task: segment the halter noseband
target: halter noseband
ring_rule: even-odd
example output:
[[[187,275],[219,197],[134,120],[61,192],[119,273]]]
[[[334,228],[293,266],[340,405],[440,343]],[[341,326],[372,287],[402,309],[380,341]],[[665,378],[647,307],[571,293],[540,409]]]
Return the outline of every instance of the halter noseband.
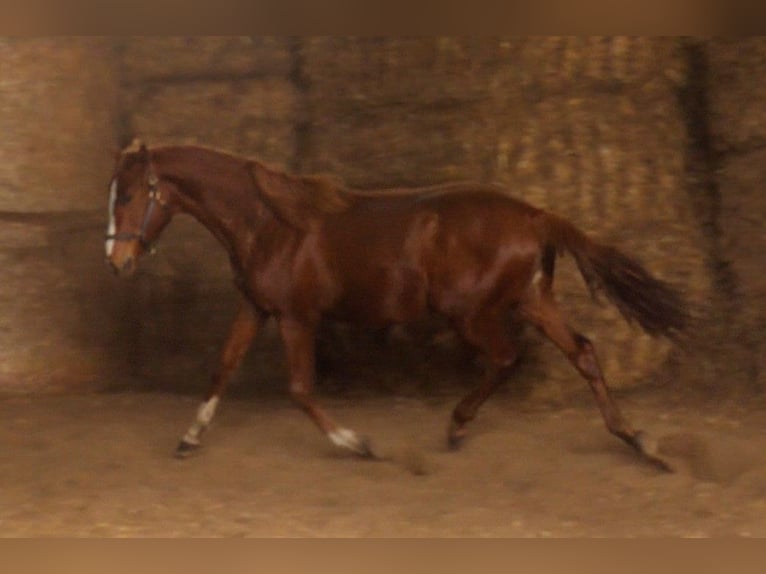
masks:
[[[146,232],[157,205],[165,209],[169,208],[167,202],[160,195],[158,186],[159,180],[152,170],[148,175],[147,182],[149,190],[149,202],[145,212],[141,227],[139,233],[131,232],[122,232],[106,235],[106,240],[121,241],[129,241],[138,240],[142,247],[146,250],[153,251],[151,242],[146,239]]]

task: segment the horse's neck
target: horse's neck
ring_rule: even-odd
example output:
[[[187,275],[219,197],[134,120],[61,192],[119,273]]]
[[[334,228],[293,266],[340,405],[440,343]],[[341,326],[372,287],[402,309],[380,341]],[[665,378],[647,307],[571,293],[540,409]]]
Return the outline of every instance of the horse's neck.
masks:
[[[253,190],[253,184],[242,159],[214,157],[215,162],[206,162],[204,157],[179,157],[170,155],[161,166],[163,173],[175,181],[180,195],[178,203],[180,210],[193,216],[219,240],[227,251],[233,262],[243,262],[251,246],[247,243],[252,241],[252,234],[245,231],[253,225],[258,216],[257,199]]]

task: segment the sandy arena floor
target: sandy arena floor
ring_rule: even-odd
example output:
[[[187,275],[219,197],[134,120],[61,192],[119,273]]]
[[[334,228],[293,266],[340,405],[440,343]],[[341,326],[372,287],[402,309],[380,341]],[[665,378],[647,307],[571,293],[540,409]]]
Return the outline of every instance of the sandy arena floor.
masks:
[[[341,422],[369,436],[386,462],[363,461],[336,451],[285,398],[231,397],[222,404],[200,454],[185,461],[171,458],[172,450],[196,411],[196,398],[162,393],[125,393],[5,398],[0,401],[0,533],[4,536],[694,536],[766,536],[766,409],[760,404],[702,404],[670,400],[648,392],[617,398],[636,426],[654,432],[662,450],[677,467],[676,474],[663,474],[639,460],[621,442],[607,434],[590,397],[566,408],[541,408],[508,396],[497,396],[481,411],[461,452],[448,452],[444,445],[445,420],[457,396],[430,400],[376,395],[324,401]]]

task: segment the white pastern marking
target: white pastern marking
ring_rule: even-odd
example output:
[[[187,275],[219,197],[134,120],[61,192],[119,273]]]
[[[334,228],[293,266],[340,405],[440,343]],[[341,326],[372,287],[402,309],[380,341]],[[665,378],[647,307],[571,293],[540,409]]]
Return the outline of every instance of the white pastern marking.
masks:
[[[200,442],[199,438],[202,433],[209,425],[215,413],[219,400],[219,396],[215,396],[203,403],[198,408],[196,420],[192,424],[184,436],[183,441],[190,444],[198,445]]]
[[[206,402],[202,404],[199,408],[197,416],[197,421],[201,424],[205,426],[209,425],[215,413],[219,400],[219,396],[214,396]]]
[[[114,235],[116,232],[116,224],[114,214],[114,209],[116,201],[117,191],[117,179],[115,178],[110,185],[110,191],[108,209],[108,214],[109,220],[108,224],[107,235]],[[110,257],[114,247],[114,239],[106,239],[105,246],[106,256]]]
[[[201,429],[198,426],[196,422],[195,422],[186,433],[182,438],[183,442],[188,444],[195,445],[199,445],[200,443],[199,437]]]
[[[360,452],[360,443],[356,433],[352,430],[344,428],[340,428],[328,433],[328,437],[334,445],[351,450],[356,452]]]

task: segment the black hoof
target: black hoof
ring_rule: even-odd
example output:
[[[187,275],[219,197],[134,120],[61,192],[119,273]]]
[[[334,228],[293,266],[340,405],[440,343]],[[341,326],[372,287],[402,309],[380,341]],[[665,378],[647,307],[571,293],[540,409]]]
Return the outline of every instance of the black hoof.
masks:
[[[193,454],[199,451],[201,444],[196,444],[190,443],[182,439],[174,452],[174,457],[180,459],[187,458]]]
[[[675,468],[663,459],[658,457],[651,456],[647,456],[648,461],[659,469],[665,472],[670,473],[675,473]]]
[[[370,439],[365,437],[359,441],[359,447],[357,451],[358,456],[365,459],[372,460],[381,460],[379,456],[375,453],[372,447]]]
[[[450,433],[447,438],[447,447],[449,451],[459,451],[464,443],[465,435],[462,435]]]
[[[465,424],[458,424],[453,418],[450,423],[447,434],[447,447],[449,451],[458,451],[462,446],[467,433]]]
[[[643,431],[638,431],[634,436],[632,442],[634,446],[646,460],[662,471],[671,473],[675,472],[674,468],[658,454],[659,448],[656,440]]]

